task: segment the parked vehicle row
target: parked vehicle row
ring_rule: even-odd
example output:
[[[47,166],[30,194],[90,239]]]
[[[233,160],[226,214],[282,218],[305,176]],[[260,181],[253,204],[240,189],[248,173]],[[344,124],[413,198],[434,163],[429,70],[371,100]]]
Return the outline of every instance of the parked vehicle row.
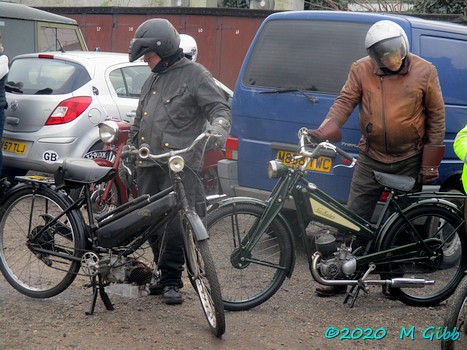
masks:
[[[150,73],[150,69],[144,61],[129,62],[127,54],[120,53],[88,52],[72,52],[50,52],[19,55],[12,60],[6,87],[8,104],[2,146],[4,157],[4,166],[10,168],[9,175],[21,175],[30,170],[51,173],[55,171],[65,158],[82,156],[90,151],[103,149],[103,144],[99,136],[98,124],[110,118],[132,123],[142,86]],[[228,100],[232,99],[232,91],[218,81]]]

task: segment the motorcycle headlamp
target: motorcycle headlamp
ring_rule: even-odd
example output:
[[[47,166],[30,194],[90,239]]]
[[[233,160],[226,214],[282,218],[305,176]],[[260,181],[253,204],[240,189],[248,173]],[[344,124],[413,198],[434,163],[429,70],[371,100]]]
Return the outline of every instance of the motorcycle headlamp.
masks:
[[[288,168],[281,161],[276,159],[277,160],[271,160],[268,165],[267,174],[269,178],[276,178],[280,177],[288,171]]]
[[[180,156],[173,156],[169,159],[168,163],[171,170],[176,173],[182,171],[184,168],[184,163],[185,165],[184,159]]]
[[[101,140],[105,143],[109,144],[118,140],[118,124],[113,121],[104,121],[98,125],[99,129],[99,135]]]

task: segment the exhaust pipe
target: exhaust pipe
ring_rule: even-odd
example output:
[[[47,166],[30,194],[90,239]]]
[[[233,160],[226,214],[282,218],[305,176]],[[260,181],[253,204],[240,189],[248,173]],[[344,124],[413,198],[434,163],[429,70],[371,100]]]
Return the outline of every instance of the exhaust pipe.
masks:
[[[336,286],[349,285],[351,286],[363,283],[363,284],[368,286],[373,285],[380,286],[385,285],[389,287],[400,288],[422,288],[428,285],[434,285],[436,281],[432,280],[428,280],[417,278],[396,278],[388,280],[368,280],[364,279],[367,274],[362,279],[358,280],[328,280],[323,278],[320,274],[317,266],[321,258],[321,252],[315,252],[312,257],[312,261],[311,272],[314,279],[319,283],[325,285],[332,286]]]

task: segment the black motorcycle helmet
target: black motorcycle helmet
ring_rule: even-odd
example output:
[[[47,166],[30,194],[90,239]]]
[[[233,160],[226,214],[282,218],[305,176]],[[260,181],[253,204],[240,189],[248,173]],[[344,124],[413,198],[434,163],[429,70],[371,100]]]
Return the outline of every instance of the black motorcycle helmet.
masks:
[[[161,58],[168,57],[176,53],[179,48],[180,42],[179,34],[173,25],[166,19],[157,18],[147,20],[138,27],[133,38],[130,43],[129,54],[129,59],[131,63],[149,52],[154,52]]]

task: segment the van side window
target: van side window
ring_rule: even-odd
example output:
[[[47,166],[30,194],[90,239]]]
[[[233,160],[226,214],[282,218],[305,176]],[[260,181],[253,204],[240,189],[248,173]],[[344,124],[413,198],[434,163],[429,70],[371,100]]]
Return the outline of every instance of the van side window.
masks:
[[[334,21],[281,20],[268,22],[265,27],[260,40],[255,47],[243,78],[243,84],[250,86],[284,89],[293,88],[308,90],[324,93],[338,93],[345,83],[351,63],[356,60],[367,55],[364,45],[365,36],[371,24],[363,23]]]
[[[425,58],[436,66],[444,99],[446,105],[467,105],[462,103],[467,95],[467,41],[448,38],[423,35],[420,40],[420,51],[423,52]]]
[[[39,24],[39,52],[50,51],[83,51],[82,45],[79,39],[78,32],[77,28],[73,26],[59,25],[43,24]]]

